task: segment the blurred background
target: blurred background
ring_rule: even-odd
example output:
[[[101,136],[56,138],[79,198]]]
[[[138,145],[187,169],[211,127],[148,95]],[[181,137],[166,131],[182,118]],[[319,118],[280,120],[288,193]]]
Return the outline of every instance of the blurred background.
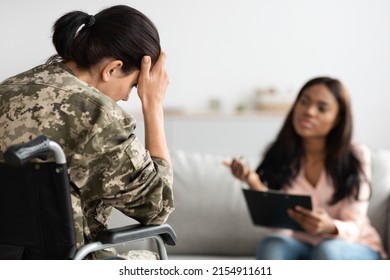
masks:
[[[155,23],[160,32],[162,46],[168,55],[167,66],[171,82],[165,101],[167,139],[171,148],[223,154],[239,154],[260,153],[278,131],[291,101],[307,80],[320,75],[327,75],[340,79],[348,88],[351,94],[355,121],[354,139],[374,148],[390,148],[390,129],[387,122],[390,118],[390,16],[390,0],[272,0],[132,0],[115,1],[105,0],[64,1],[40,0],[31,1],[13,0],[2,0],[0,4],[1,60],[0,81],[43,62],[55,52],[51,42],[51,28],[55,20],[67,11],[80,10],[93,14],[113,4],[126,4],[141,10]],[[124,109],[139,118],[138,133],[142,137],[142,118],[139,101],[134,90],[129,101],[119,103]]]

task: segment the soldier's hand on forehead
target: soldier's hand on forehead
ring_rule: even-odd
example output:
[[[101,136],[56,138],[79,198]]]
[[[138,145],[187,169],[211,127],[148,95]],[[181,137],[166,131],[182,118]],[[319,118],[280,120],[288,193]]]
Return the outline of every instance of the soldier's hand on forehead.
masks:
[[[161,106],[169,83],[169,79],[165,66],[166,54],[162,51],[155,65],[151,66],[151,58],[148,56],[143,57],[141,65],[141,70],[138,82],[138,94],[143,106],[148,108],[152,106]]]

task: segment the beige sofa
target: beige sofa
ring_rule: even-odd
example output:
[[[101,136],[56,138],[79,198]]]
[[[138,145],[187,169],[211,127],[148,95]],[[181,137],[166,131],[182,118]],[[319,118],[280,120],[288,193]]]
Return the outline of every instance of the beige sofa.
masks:
[[[171,215],[168,221],[177,233],[177,246],[167,246],[169,259],[254,259],[255,249],[260,239],[267,233],[267,229],[253,225],[251,221],[242,191],[243,184],[231,176],[230,172],[221,162],[226,159],[230,159],[230,156],[221,156],[174,150],[171,154],[174,171],[174,189],[176,209]],[[390,251],[390,150],[372,150],[372,169],[373,173],[372,184],[373,192],[369,210],[369,216],[383,239],[386,249]],[[258,158],[254,156],[247,159],[249,165],[255,167],[258,162]],[[124,218],[113,217],[114,224]],[[148,249],[149,244],[145,243],[143,248]]]

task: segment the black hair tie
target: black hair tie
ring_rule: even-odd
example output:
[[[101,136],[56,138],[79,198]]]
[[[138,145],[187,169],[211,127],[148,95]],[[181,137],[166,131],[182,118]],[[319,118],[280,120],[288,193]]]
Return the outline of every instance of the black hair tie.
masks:
[[[95,22],[95,17],[92,15],[90,15],[87,24],[86,22],[86,27],[91,27]]]

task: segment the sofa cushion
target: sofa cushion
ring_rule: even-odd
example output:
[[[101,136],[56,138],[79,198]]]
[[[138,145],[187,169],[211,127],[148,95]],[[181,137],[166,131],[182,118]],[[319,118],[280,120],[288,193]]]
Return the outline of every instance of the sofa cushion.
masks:
[[[373,225],[378,231],[385,245],[385,249],[390,252],[389,238],[390,230],[389,214],[390,208],[390,152],[389,150],[371,149],[372,171],[372,195],[368,211],[369,216]]]
[[[197,255],[217,255],[248,256],[248,258],[254,258],[257,243],[264,234],[266,229],[254,226],[251,221],[242,190],[243,184],[233,177],[229,169],[222,164],[223,160],[230,160],[230,157],[213,155],[204,153],[188,152],[181,150],[171,151],[171,156],[174,172],[174,181],[175,211],[169,216],[168,223],[173,227],[177,234],[177,245],[172,247],[168,246],[168,254]],[[248,162],[253,168],[257,163],[257,159],[252,159]]]

